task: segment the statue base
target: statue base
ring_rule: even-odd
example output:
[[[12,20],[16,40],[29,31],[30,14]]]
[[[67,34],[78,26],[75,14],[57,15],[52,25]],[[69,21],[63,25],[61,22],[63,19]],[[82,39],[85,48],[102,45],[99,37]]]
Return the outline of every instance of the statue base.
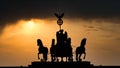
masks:
[[[35,62],[31,62],[33,63],[27,67],[66,67],[66,66],[70,67],[74,67],[87,68],[93,68],[93,67],[92,63],[91,65],[89,61],[75,62],[46,62],[34,61]]]

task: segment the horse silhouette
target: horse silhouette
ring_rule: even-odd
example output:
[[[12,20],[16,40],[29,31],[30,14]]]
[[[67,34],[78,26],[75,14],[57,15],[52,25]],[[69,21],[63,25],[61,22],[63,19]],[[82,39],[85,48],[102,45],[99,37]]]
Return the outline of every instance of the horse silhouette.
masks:
[[[55,39],[52,39],[52,43],[50,49],[51,59],[53,63],[55,61],[57,57],[56,56],[56,48],[55,43]]]
[[[47,61],[48,48],[44,46],[43,45],[42,41],[39,39],[37,39],[37,45],[39,46],[38,51],[38,59],[40,59],[39,54],[43,54],[43,60],[41,59],[43,61]]]
[[[83,53],[84,55],[83,59],[85,59],[86,55],[85,49],[86,51],[85,47],[86,43],[86,38],[83,38],[81,42],[80,46],[77,47],[75,52],[76,54],[76,61],[81,61],[82,60],[81,57]]]

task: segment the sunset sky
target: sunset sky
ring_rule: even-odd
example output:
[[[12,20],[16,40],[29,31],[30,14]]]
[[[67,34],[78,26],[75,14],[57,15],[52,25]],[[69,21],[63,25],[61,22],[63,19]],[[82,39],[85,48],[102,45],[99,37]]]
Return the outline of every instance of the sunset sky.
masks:
[[[51,45],[52,38],[56,38],[56,31],[60,30],[59,29],[59,26],[57,24],[57,19],[53,13],[64,12],[63,22],[62,29],[63,29],[68,32],[68,36],[71,37],[71,43],[73,48],[73,52],[75,52],[75,48],[80,45],[82,38],[87,38],[86,49],[86,59],[82,61],[90,61],[92,64],[97,65],[120,65],[120,1],[118,0],[105,0],[83,0],[85,1],[79,0],[0,0],[0,66],[19,66],[21,65],[26,66],[30,64],[34,61],[40,61],[37,59],[38,47],[36,41],[39,37],[41,39],[44,45],[45,46],[49,49]],[[50,61],[50,53],[49,51],[48,57],[48,61]]]

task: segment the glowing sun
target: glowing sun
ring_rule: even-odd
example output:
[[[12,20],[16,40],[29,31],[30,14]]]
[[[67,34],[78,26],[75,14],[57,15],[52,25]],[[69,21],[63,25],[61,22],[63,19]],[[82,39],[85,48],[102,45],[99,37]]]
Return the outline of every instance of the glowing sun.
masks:
[[[36,24],[32,21],[28,21],[28,23],[26,23],[26,26],[29,28],[33,28],[35,25]]]

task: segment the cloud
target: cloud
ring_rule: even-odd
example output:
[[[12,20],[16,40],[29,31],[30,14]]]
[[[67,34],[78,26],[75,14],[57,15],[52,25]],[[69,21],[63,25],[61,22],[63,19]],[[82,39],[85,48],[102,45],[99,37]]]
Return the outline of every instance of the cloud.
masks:
[[[120,5],[120,1],[112,1],[114,0],[106,1],[102,0],[98,1],[84,0],[85,1],[77,0],[1,0],[0,3],[0,26],[1,30],[6,24],[11,24],[15,23],[15,21],[22,19],[39,18],[48,18],[55,17],[54,14],[54,13],[59,11],[60,8],[60,11],[65,13],[65,17],[68,18],[82,18],[88,20],[86,19],[102,18],[102,19],[106,18],[110,18],[117,17],[119,18],[120,14],[119,11],[120,13]]]

